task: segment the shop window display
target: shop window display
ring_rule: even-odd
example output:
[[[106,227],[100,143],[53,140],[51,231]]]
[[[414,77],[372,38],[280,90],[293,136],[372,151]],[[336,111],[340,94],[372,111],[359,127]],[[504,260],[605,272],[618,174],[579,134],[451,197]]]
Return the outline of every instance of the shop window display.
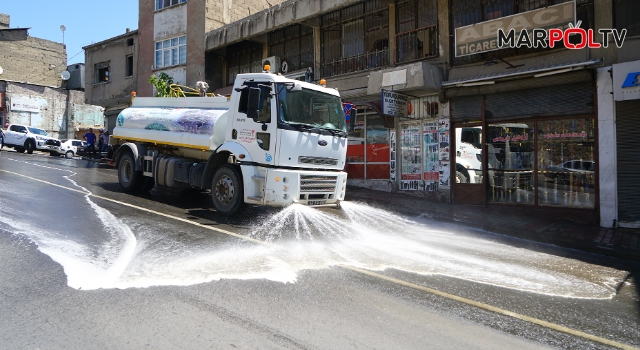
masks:
[[[538,186],[539,205],[580,208],[595,208],[595,184],[594,171],[596,166],[594,158],[595,145],[594,134],[594,118],[581,118],[538,122],[537,136]]]
[[[487,178],[488,190],[487,194],[489,202],[502,202],[526,204],[531,205],[535,204],[534,179],[533,173],[534,169],[534,122],[525,123],[504,123],[487,125],[486,137],[487,141]]]
[[[348,174],[350,179],[389,179],[390,173],[390,131],[384,125],[379,115],[374,111],[370,109],[359,109],[353,130],[349,132],[347,152]]]

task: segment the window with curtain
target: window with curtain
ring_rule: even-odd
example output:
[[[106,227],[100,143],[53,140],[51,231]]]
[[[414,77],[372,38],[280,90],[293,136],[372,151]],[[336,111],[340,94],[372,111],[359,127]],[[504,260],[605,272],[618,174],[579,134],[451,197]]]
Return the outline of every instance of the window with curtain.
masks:
[[[155,3],[155,9],[156,11],[168,7],[183,3],[186,3],[187,0],[156,0]]]
[[[232,85],[234,82],[237,74],[255,72],[262,72],[263,45],[261,44],[248,41],[244,41],[242,42],[230,45],[227,48],[226,61],[227,69],[226,79],[227,77],[227,85]]]
[[[619,30],[625,29],[628,31],[627,36],[640,35],[640,1],[636,0],[613,0],[614,9],[614,26]]]
[[[303,25],[296,24],[270,33],[268,37],[269,47],[269,56],[276,56],[281,58],[281,62],[286,62],[287,73],[293,72],[314,67],[314,56],[313,33],[313,28]],[[279,72],[282,71],[282,67],[277,67]]]
[[[322,17],[321,31],[322,35],[321,40],[322,75],[326,77],[366,70],[389,65],[389,44],[388,29],[389,17],[388,5],[378,0],[373,0],[359,3],[324,15]]]
[[[398,3],[396,13],[397,17],[396,24],[396,46],[395,61],[398,63],[438,56],[437,19],[437,0],[405,0]]]

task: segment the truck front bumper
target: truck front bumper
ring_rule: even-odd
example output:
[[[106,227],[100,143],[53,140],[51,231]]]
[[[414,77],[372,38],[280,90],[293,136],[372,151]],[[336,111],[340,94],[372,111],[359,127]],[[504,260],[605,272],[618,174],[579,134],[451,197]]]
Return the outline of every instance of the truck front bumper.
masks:
[[[320,206],[339,205],[344,200],[346,189],[347,173],[339,171],[302,171],[278,169],[266,169],[264,204],[271,206],[284,206],[295,203],[312,206]]]

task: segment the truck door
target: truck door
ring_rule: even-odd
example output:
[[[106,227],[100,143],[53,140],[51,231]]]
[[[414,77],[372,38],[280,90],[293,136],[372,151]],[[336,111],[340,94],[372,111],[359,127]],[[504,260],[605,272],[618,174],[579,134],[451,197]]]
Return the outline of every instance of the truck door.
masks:
[[[254,88],[254,93],[258,91],[260,92],[259,104],[257,113],[258,117],[254,120],[244,113],[237,113],[233,119],[233,123],[232,138],[235,138],[240,144],[246,148],[254,162],[267,165],[271,165],[275,164],[275,153],[277,123],[273,112],[276,111],[275,98],[272,88],[273,84],[269,82],[247,82],[244,84],[250,88]]]

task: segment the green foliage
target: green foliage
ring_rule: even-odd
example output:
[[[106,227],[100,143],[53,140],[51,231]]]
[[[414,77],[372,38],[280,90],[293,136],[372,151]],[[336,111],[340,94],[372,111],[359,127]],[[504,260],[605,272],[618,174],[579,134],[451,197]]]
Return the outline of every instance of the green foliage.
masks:
[[[156,97],[170,97],[171,93],[170,85],[173,84],[173,78],[166,73],[162,72],[157,76],[153,75],[149,78],[148,82],[153,85],[156,91]]]

